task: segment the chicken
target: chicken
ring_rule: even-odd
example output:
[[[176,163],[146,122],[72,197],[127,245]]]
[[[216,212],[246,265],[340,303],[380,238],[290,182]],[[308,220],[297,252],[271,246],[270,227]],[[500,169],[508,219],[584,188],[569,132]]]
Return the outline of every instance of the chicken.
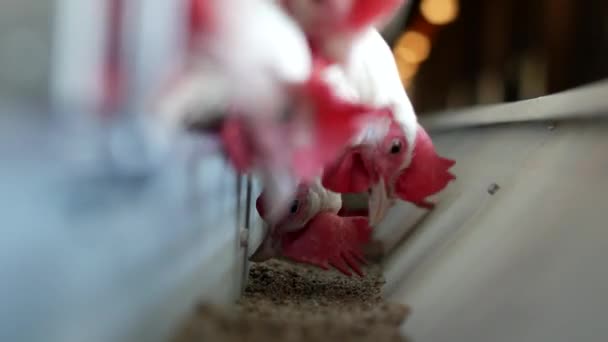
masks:
[[[235,117],[229,118],[225,121],[222,132],[222,138],[227,156],[241,173],[259,169],[263,183],[267,185],[269,194],[265,200],[274,201],[269,207],[273,208],[273,212],[268,214],[268,219],[276,219],[284,213],[287,194],[276,195],[279,191],[291,189],[293,184],[300,182],[309,182],[321,175],[324,166],[333,161],[361,130],[382,113],[374,107],[360,104],[340,95],[340,89],[334,89],[332,85],[323,78],[323,68],[318,68],[307,82],[294,92],[289,114],[282,122],[258,120],[255,124],[258,130],[250,130],[243,118]]]
[[[183,124],[189,115],[195,115],[198,122],[208,122],[224,117],[230,108],[237,107],[243,115],[275,119],[282,115],[284,107],[288,102],[291,86],[303,83],[309,78],[312,71],[312,59],[307,39],[296,23],[273,1],[228,0],[218,1],[206,0],[190,0],[186,58],[160,96],[158,111],[164,119],[175,126]]]
[[[179,74],[163,100],[161,110],[171,128],[188,121],[187,116],[195,116],[198,123],[203,126],[223,121],[221,135],[228,158],[240,172],[257,172],[269,194],[265,199],[274,202],[269,218],[277,219],[287,208],[283,204],[288,203],[298,182],[306,182],[319,175],[324,165],[335,159],[352,138],[365,125],[364,118],[375,113],[373,107],[346,100],[334,95],[334,91],[320,75],[325,65],[320,58],[313,58],[306,38],[296,23],[273,1],[230,0],[219,2],[207,0],[190,0],[190,35],[188,41],[188,52],[191,57],[183,72]],[[238,51],[246,51],[246,56]]]
[[[300,184],[296,197],[291,203],[289,212],[277,223],[269,227],[263,241],[250,258],[251,261],[262,261],[275,257],[282,256],[298,262],[311,264],[326,269],[333,266],[345,275],[352,275],[351,269],[362,277],[361,264],[367,263],[363,256],[362,248],[371,239],[371,230],[365,217],[342,217],[337,214],[342,205],[340,195],[323,188],[318,180],[309,184]],[[256,205],[258,212],[262,218],[266,219],[264,192],[257,198]]]
[[[369,207],[370,225],[375,226],[380,222],[396,199],[400,199],[411,202],[423,208],[432,208],[432,204],[426,198],[442,190],[455,177],[448,171],[455,161],[438,156],[428,135],[418,123],[414,111],[401,82],[391,50],[377,31],[371,28],[355,43],[351,57],[342,70],[344,76],[354,89],[355,96],[364,103],[379,107],[389,106],[384,116],[362,131],[340,158],[325,169],[322,182],[323,186],[332,191],[343,193],[370,192]]]
[[[314,53],[331,63],[343,63],[349,55],[352,43],[360,34],[373,25],[380,25],[387,21],[404,0],[326,0],[322,1],[308,0],[280,0],[287,12],[296,20],[308,37]]]
[[[228,0],[218,1],[206,0],[189,0],[186,58],[159,94],[155,112],[158,125],[169,139],[192,123],[211,131],[222,126],[222,121],[227,118],[238,121],[241,132],[248,132],[248,139],[254,145],[262,165],[261,176],[278,203],[287,202],[292,195],[296,182],[293,178],[289,162],[290,152],[282,147],[283,133],[279,131],[279,123],[294,92],[310,78],[313,66],[311,54],[306,38],[296,23],[273,1]]]

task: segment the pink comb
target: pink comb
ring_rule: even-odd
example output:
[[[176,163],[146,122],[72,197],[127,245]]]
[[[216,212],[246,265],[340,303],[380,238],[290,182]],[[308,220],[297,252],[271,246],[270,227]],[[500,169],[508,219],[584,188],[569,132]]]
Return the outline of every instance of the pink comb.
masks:
[[[363,255],[363,246],[370,241],[372,230],[366,217],[341,217],[331,212],[321,212],[310,221],[305,228],[297,232],[286,234],[283,240],[283,255],[295,261],[315,265],[326,270],[331,265],[345,275],[352,276],[351,269],[360,276],[364,276],[360,266],[367,263]]]
[[[411,202],[422,208],[431,209],[435,206],[430,202],[426,198],[444,189],[448,183],[456,178],[449,170],[456,162],[442,157],[437,154],[429,136],[423,128],[419,125],[418,127],[412,162],[399,176],[396,182],[395,189],[396,194],[403,200]]]

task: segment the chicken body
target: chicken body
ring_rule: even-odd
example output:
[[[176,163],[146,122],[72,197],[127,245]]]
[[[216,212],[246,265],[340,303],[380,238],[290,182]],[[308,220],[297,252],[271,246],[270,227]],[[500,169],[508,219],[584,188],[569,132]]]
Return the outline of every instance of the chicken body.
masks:
[[[384,40],[375,29],[369,29],[354,44],[351,56],[344,66],[334,66],[327,73],[327,78],[335,83],[350,84],[350,92],[343,92],[364,103],[380,108],[386,108],[386,115],[376,120],[361,131],[344,154],[334,163],[325,169],[323,177],[323,185],[329,189],[340,193],[369,192],[369,217],[371,225],[377,225],[384,217],[389,208],[393,206],[395,200],[399,198],[427,208],[433,206],[424,199],[443,189],[454,176],[447,170],[455,163],[437,155],[430,139],[424,130],[418,123],[414,110],[402,84],[392,52]]]

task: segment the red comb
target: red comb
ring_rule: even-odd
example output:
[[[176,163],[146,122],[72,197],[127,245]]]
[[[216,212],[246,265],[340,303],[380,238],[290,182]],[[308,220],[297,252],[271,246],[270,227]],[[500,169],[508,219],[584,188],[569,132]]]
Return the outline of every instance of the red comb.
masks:
[[[304,86],[303,89],[306,96],[312,103],[313,108],[314,136],[313,143],[296,151],[294,155],[294,168],[302,179],[308,179],[318,175],[319,171],[329,162],[335,159],[342,149],[343,150],[358,132],[365,117],[374,115],[374,109],[366,105],[347,101],[337,96],[323,79],[316,73]]]
[[[373,177],[370,173],[371,171],[367,166],[361,152],[361,147],[353,147],[347,151],[336,161],[325,168],[322,177],[322,185],[329,190],[338,193],[357,193],[367,191],[371,186],[373,182]]]
[[[302,231],[286,234],[283,240],[283,255],[298,262],[308,263],[327,270],[330,265],[346,275],[351,276],[351,269],[360,276],[364,276],[360,265],[366,263],[362,250],[364,245],[370,241],[372,231],[366,217],[341,217],[331,212],[321,212],[312,219]]]
[[[379,176],[374,168],[370,163],[369,158],[365,156],[367,145],[360,145],[347,148],[339,158],[335,159],[329,164],[325,168],[322,175],[322,183],[324,187],[334,192],[343,193],[355,193],[368,191],[371,186],[379,180]],[[389,117],[393,118],[394,112],[390,107],[375,108],[369,119],[376,119]]]
[[[441,157],[437,154],[430,138],[424,129],[419,125],[418,127],[412,162],[399,176],[396,182],[395,189],[396,194],[403,200],[411,202],[422,208],[432,209],[435,205],[427,200],[426,198],[444,189],[448,183],[456,178],[449,170],[455,163],[455,161]]]
[[[405,0],[355,0],[351,10],[351,14],[348,19],[348,23],[351,28],[359,29],[373,24],[375,20],[387,16],[396,10]]]

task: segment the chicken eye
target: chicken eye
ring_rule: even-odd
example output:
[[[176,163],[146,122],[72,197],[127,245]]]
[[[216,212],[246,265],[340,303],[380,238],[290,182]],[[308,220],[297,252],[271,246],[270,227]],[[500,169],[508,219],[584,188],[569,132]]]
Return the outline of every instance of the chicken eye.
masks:
[[[291,214],[295,214],[297,211],[299,207],[299,202],[297,199],[293,201],[291,206],[290,208],[290,212]]]
[[[397,154],[401,151],[402,147],[401,141],[397,140],[394,140],[391,145],[390,149],[390,153],[393,154]]]

